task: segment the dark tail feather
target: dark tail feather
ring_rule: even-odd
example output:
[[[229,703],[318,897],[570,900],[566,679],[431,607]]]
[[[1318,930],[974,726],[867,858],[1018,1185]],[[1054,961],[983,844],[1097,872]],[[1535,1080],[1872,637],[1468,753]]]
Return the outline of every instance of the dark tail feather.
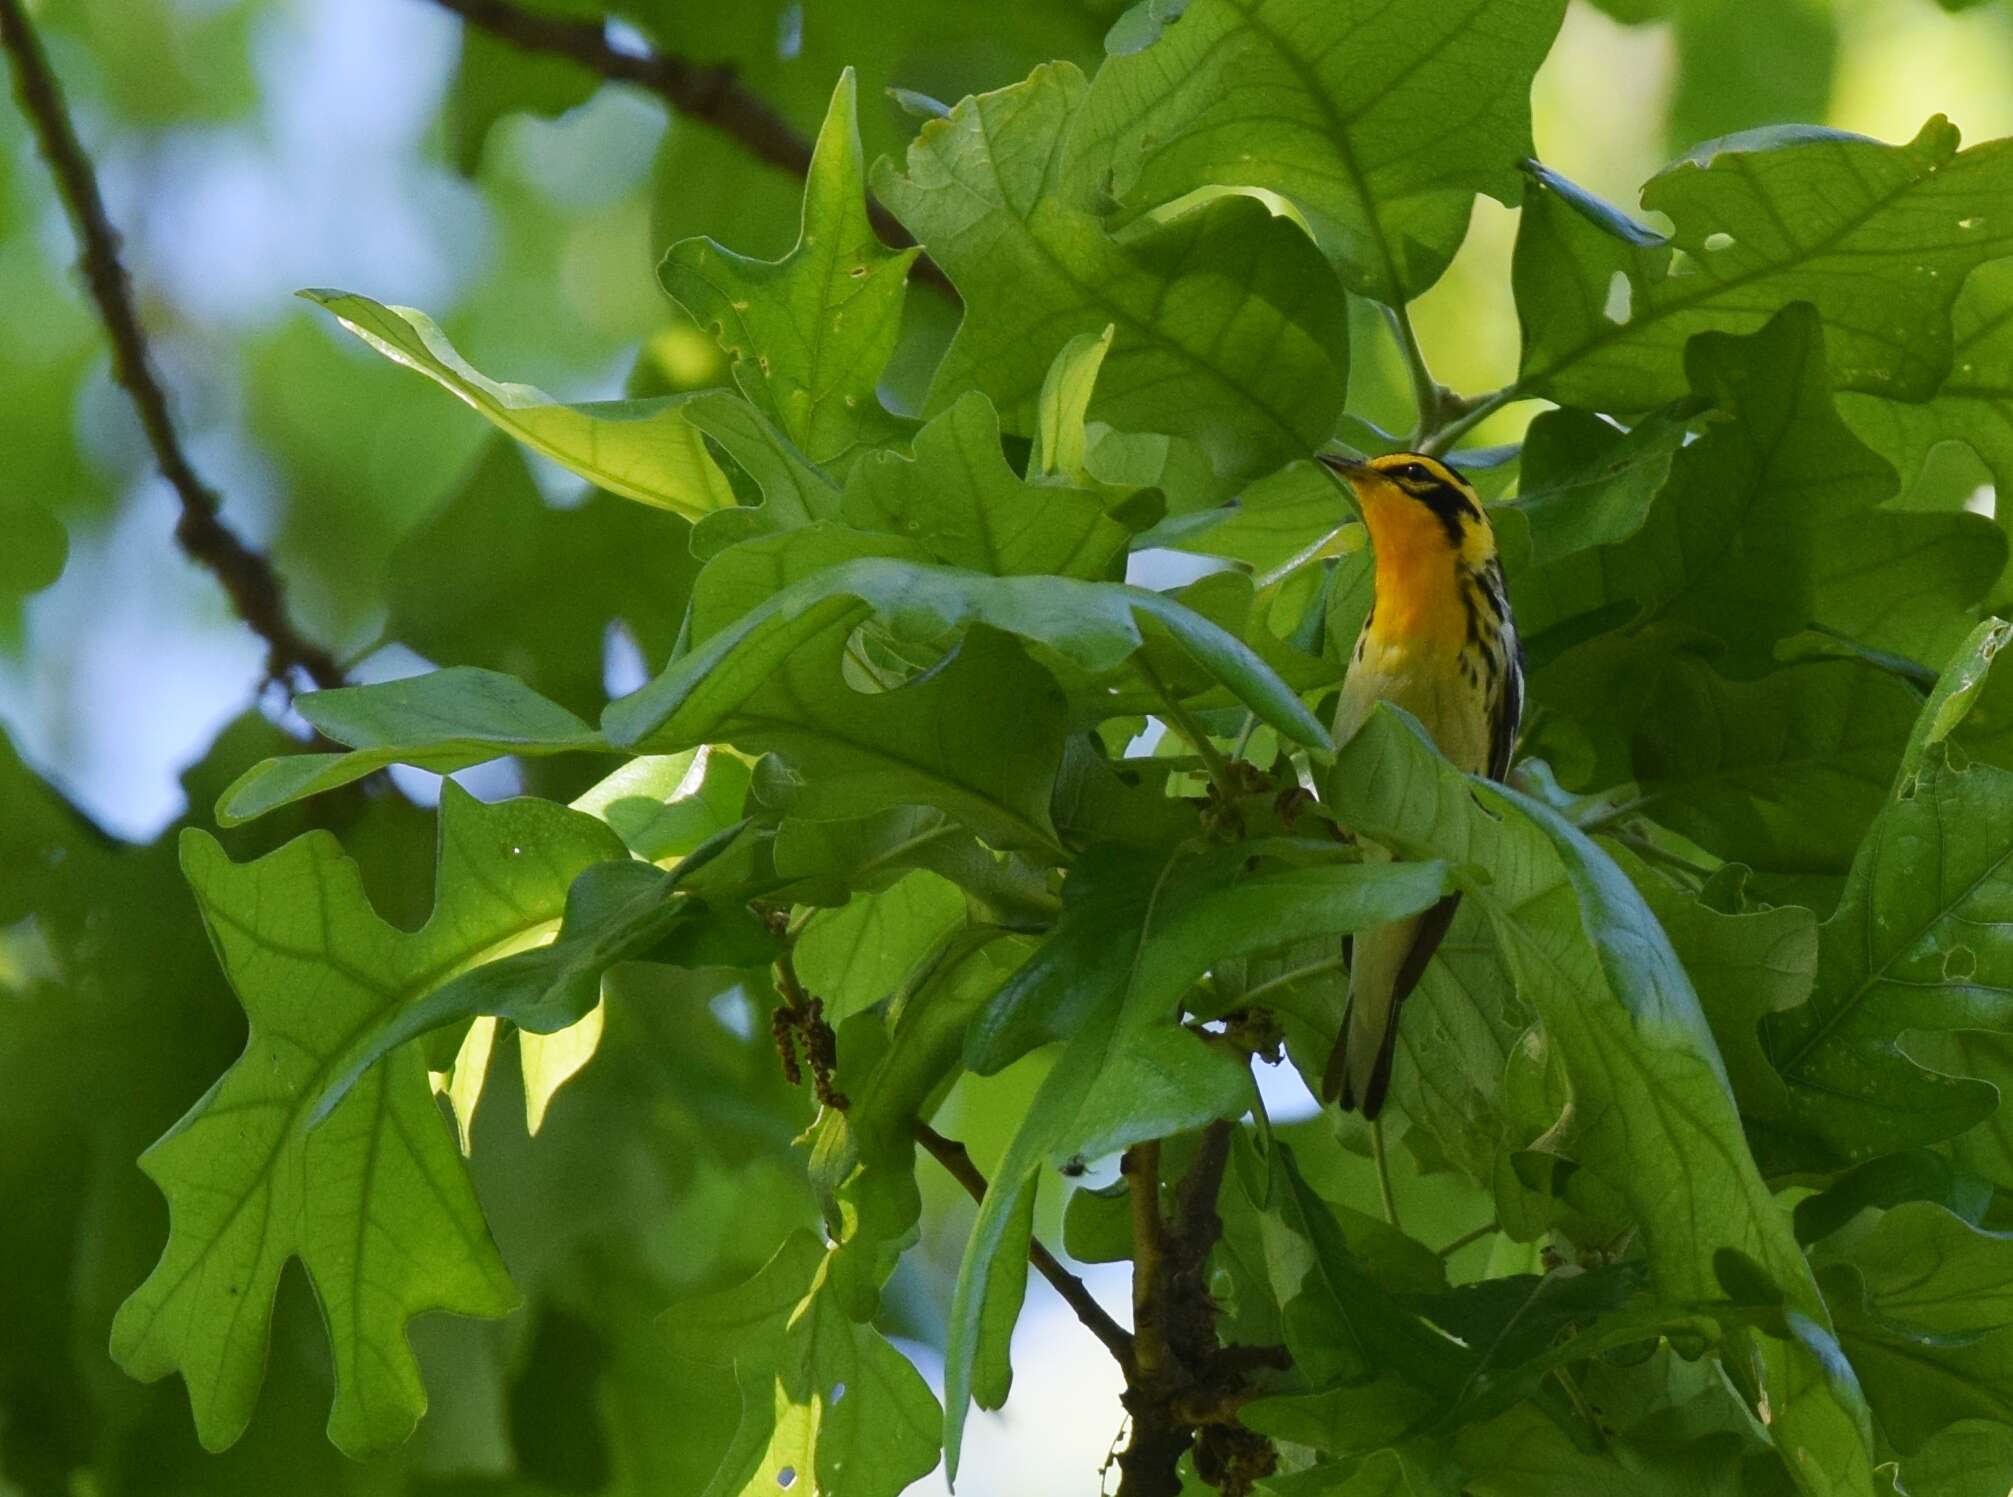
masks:
[[[1384,1104],[1395,1057],[1395,1046],[1403,1004],[1419,983],[1430,960],[1447,933],[1459,904],[1458,894],[1442,898],[1421,917],[1418,932],[1396,975],[1387,1019],[1378,1040],[1377,1054],[1359,1099],[1354,1094],[1347,1061],[1350,1014],[1346,1011],[1323,1075],[1322,1100],[1335,1101],[1343,1111],[1360,1109],[1366,1120],[1376,1120]]]

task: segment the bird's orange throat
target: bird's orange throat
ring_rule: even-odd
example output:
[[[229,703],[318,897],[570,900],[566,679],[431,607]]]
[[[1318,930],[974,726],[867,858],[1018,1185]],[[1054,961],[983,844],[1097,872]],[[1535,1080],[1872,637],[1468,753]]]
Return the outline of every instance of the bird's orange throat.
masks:
[[[1369,624],[1370,638],[1378,644],[1412,646],[1443,644],[1450,651],[1457,651],[1467,636],[1467,618],[1461,599],[1460,552],[1451,546],[1441,520],[1426,506],[1407,498],[1377,496],[1359,500],[1370,537],[1375,566],[1375,608]]]

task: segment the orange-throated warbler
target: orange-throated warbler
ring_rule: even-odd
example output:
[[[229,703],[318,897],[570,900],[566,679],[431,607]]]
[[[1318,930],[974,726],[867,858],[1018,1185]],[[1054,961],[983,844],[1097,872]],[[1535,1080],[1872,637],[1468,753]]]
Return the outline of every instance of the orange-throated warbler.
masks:
[[[1354,734],[1377,702],[1389,701],[1413,714],[1456,768],[1501,779],[1509,769],[1523,707],[1522,652],[1510,609],[1493,531],[1474,488],[1449,465],[1423,454],[1395,453],[1360,462],[1323,454],[1319,460],[1349,485],[1368,530],[1374,558],[1374,601],[1355,644],[1333,725],[1338,745]],[[1459,896],[1449,896],[1421,915],[1361,932],[1353,940],[1347,1013],[1324,1074],[1323,1095],[1374,1120],[1382,1108],[1391,1072],[1399,1012],[1450,925]]]

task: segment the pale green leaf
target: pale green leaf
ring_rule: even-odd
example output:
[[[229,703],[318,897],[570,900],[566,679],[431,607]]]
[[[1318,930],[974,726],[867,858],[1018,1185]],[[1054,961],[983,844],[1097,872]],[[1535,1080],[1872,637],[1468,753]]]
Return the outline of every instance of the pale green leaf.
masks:
[[[1105,498],[1085,487],[1027,481],[1015,474],[1003,455],[998,417],[984,394],[967,392],[915,435],[913,459],[891,452],[875,453],[854,467],[845,492],[843,514],[851,525],[905,536],[946,564],[999,576],[1049,573],[1095,579],[1109,576],[1131,540],[1131,530],[1108,514]]]
[[[301,695],[297,708],[326,738],[351,746],[351,752],[298,754],[265,760],[241,776],[220,797],[215,812],[221,825],[236,826],[291,802],[347,784],[397,762],[444,774],[505,755],[545,755],[605,748],[600,736],[574,715],[537,694],[509,675],[471,667],[456,667],[372,686],[346,687]]]
[[[894,440],[907,428],[882,407],[875,386],[895,346],[907,272],[918,251],[889,252],[877,239],[866,215],[854,74],[849,68],[841,77],[817,140],[806,180],[798,243],[782,260],[771,262],[740,255],[709,239],[688,239],[672,245],[659,271],[666,289],[703,325],[712,325],[731,355],[736,384],[814,464],[847,466],[860,449]]]
[[[414,309],[384,306],[364,297],[339,291],[311,290],[300,294],[331,312],[344,326],[387,357],[433,379],[509,435],[606,490],[694,518],[734,504],[733,492],[676,398],[562,404],[530,386],[492,381],[463,360],[433,321]]]
[[[245,1008],[252,1034],[243,1058],[142,1160],[169,1200],[170,1237],[159,1266],[122,1306],[113,1331],[113,1355],[138,1378],[183,1373],[204,1445],[217,1450],[233,1442],[250,1419],[264,1373],[273,1295],[288,1260],[303,1260],[328,1324],[337,1384],[329,1436],[353,1456],[382,1451],[406,1439],[426,1404],[405,1329],[411,1316],[434,1309],[498,1316],[517,1302],[431,1093],[419,1051],[406,1047],[356,1085],[317,1130],[307,1130],[307,1110],[356,1036],[470,966],[550,936],[576,874],[627,855],[602,823],[548,803],[519,800],[488,808],[449,786],[441,804],[438,902],[426,926],[408,933],[383,922],[369,905],[356,868],[327,833],[311,833],[252,863],[232,863],[213,839],[193,830],[183,836],[183,861],[223,965]]]

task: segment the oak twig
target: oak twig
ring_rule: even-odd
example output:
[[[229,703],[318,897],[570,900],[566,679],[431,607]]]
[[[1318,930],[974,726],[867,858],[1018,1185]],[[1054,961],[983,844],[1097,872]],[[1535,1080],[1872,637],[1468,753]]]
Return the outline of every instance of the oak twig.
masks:
[[[1229,1156],[1233,1125],[1221,1120],[1202,1130],[1193,1162],[1174,1192],[1171,1214],[1162,1213],[1158,1142],[1137,1145],[1126,1154],[1123,1168],[1130,1184],[1133,1216],[1136,1376],[1129,1378],[1124,1401],[1132,1422],[1127,1448],[1116,1457],[1122,1474],[1118,1497],[1179,1497],[1181,1457],[1194,1447],[1196,1473],[1219,1491],[1241,1497],[1276,1467],[1277,1455],[1269,1440],[1241,1426],[1236,1412],[1260,1391],[1249,1382],[1253,1372],[1290,1366],[1283,1347],[1220,1345],[1215,1325],[1216,1307],[1208,1291],[1208,1263],[1224,1226],[1216,1206]]]
[[[1107,1348],[1130,1380],[1134,1369],[1134,1338],[1118,1325],[1094,1298],[1081,1278],[1067,1270],[1038,1240],[1030,1238],[1029,1262],[1044,1277],[1090,1332]],[[988,1188],[985,1178],[972,1161],[964,1143],[949,1138],[919,1120],[913,1125],[916,1139],[976,1201],[982,1201]]]
[[[813,143],[795,129],[769,102],[740,82],[732,65],[699,63],[667,52],[625,50],[612,45],[601,22],[564,19],[525,10],[507,0],[431,0],[463,20],[520,49],[565,57],[606,79],[637,86],[662,98],[683,116],[709,124],[729,136],[760,161],[801,178],[809,173]],[[899,249],[917,242],[890,212],[869,197],[866,207],[871,224],[884,242]],[[955,296],[955,289],[942,270],[925,255],[917,258],[911,274]]]
[[[114,376],[129,395],[161,472],[176,493],[181,509],[174,536],[185,553],[217,579],[240,618],[266,642],[268,678],[281,681],[296,669],[319,687],[340,686],[345,676],[333,656],[298,632],[286,611],[283,586],[268,557],[247,545],[220,517],[220,498],[200,478],[181,445],[165,392],[154,371],[119,250],[119,237],[105,210],[92,161],[79,140],[61,88],[20,0],[0,0],[0,46],[8,57],[16,97],[32,129],[79,243],[81,274],[109,338]]]

